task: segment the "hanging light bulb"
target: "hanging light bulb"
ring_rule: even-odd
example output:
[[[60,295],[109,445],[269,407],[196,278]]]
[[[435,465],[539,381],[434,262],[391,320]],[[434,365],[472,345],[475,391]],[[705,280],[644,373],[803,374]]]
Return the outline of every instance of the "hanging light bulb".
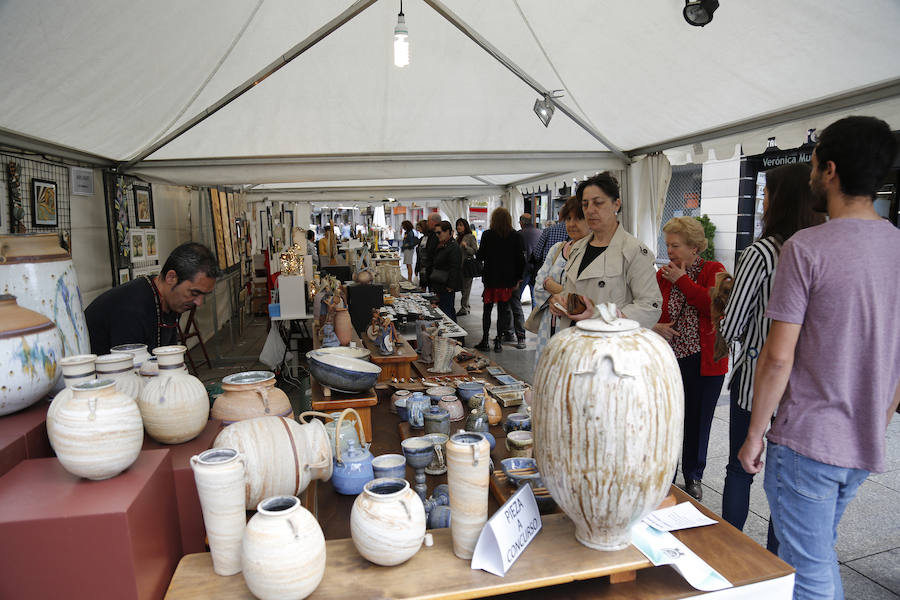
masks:
[[[401,1],[397,24],[394,29],[394,65],[400,68],[407,66],[409,63],[409,54],[408,31],[404,14],[402,10],[402,0]]]

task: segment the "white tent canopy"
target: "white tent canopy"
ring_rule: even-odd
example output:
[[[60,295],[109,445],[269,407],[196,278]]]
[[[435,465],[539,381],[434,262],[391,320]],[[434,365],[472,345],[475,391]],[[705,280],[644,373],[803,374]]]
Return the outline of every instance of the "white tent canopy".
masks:
[[[759,147],[772,129],[793,127],[781,146],[800,145],[806,125],[850,112],[878,115],[900,128],[900,1],[792,0],[724,1],[707,28],[690,27],[681,16],[683,0],[570,0],[561,3],[538,0],[407,0],[403,7],[410,33],[411,65],[400,70],[392,64],[392,33],[400,3],[394,0],[242,0],[157,0],[135,4],[104,0],[10,0],[0,4],[0,31],[4,60],[0,65],[0,143],[48,152],[98,164],[135,162],[125,170],[150,180],[179,184],[299,184],[277,190],[304,199],[310,194],[442,198],[497,194],[505,186],[580,171],[623,168],[622,157],[713,140]],[[562,105],[546,129],[532,113],[540,90],[563,89]],[[264,79],[256,76],[291,49],[298,56]],[[154,145],[193,121],[198,123],[151,153]],[[509,69],[471,38],[506,58]],[[567,109],[584,127],[562,112]]]

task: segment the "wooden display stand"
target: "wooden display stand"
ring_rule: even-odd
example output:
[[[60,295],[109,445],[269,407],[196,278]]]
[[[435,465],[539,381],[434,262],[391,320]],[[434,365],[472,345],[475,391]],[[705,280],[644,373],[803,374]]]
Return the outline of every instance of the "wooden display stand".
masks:
[[[313,378],[310,378],[312,403],[312,410],[324,412],[338,412],[346,408],[355,408],[361,419],[367,443],[373,440],[372,418],[372,408],[378,404],[378,398],[373,388],[360,394],[349,394],[331,389],[323,386]]]
[[[54,457],[54,454],[50,446],[46,428],[46,417],[49,406],[49,401],[41,400],[32,406],[12,414],[0,417],[0,476],[10,471],[23,460],[30,459]]]
[[[362,340],[363,346],[371,352],[370,361],[381,367],[382,371],[378,378],[377,382],[390,382],[395,378],[409,378],[413,376],[412,363],[417,360],[418,356],[416,352],[406,340],[401,339],[401,343],[392,355],[381,355],[376,345],[365,335]]]
[[[121,475],[102,481],[91,481],[68,474],[56,458],[28,460],[21,463],[0,479],[0,562],[3,566],[3,575],[0,579],[0,598],[60,598],[93,600],[103,598],[152,600],[162,596],[181,556],[179,532],[170,455],[168,450],[142,451],[136,462]]]
[[[145,435],[143,450],[169,449],[171,458],[180,532],[182,554],[206,551],[205,539],[206,535],[199,498],[193,473],[190,463],[191,457],[211,448],[216,437],[223,427],[222,420],[210,420],[204,429],[196,438],[182,444],[174,445],[162,444]]]

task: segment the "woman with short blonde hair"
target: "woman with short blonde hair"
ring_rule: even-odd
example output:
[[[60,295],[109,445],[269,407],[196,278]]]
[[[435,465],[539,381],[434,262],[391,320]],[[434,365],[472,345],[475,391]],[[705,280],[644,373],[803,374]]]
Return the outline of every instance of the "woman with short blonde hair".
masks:
[[[683,216],[670,219],[663,227],[664,234],[674,234],[681,235],[688,246],[696,248],[700,254],[708,248],[708,242],[702,224],[694,217]]]

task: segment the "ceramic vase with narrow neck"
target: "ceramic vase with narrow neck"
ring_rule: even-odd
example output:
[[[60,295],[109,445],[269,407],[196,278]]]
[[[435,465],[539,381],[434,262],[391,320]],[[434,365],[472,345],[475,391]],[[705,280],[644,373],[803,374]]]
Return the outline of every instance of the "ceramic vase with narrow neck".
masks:
[[[381,478],[368,482],[353,504],[350,520],[352,540],[359,553],[368,560],[381,566],[394,566],[406,561],[418,552],[424,539],[426,528],[426,515],[422,501],[403,478]]]
[[[48,414],[48,436],[52,447],[63,467],[74,475],[94,480],[108,479],[117,475],[132,465],[139,455],[143,441],[143,427],[139,410],[133,400],[117,390],[112,380],[92,380],[75,385],[72,389],[72,396],[64,399],[52,416]]]
[[[62,378],[67,386],[56,394],[48,410],[47,428],[51,428],[53,422],[50,418],[67,399],[72,397],[72,386],[95,379],[95,363],[98,355],[92,354],[84,354],[82,355],[68,356],[60,360],[59,364],[63,373]]]
[[[353,329],[351,318],[349,312],[346,308],[339,308],[335,310],[334,317],[334,330],[341,346],[348,346],[352,339]]]
[[[462,559],[471,559],[479,535],[487,519],[488,505],[488,489],[490,473],[490,444],[481,434],[463,431],[453,435],[446,444],[446,455],[451,515],[451,536],[455,555]]]
[[[261,416],[279,416],[294,417],[292,407],[286,394],[277,387],[274,373],[267,371],[248,371],[227,376],[222,381],[223,394],[216,399],[211,410],[211,418],[221,420],[227,425],[238,421]]]
[[[98,379],[110,379],[115,381],[117,389],[137,401],[143,388],[143,379],[135,372],[133,362],[133,355],[126,353],[111,353],[97,358],[95,364]]]
[[[12,413],[30,406],[47,395],[59,379],[59,362],[63,355],[63,348],[57,327],[51,321],[41,314],[18,305],[14,296],[4,295],[0,297],[0,371],[3,375],[0,390],[0,416]]]
[[[132,354],[134,368],[136,373],[140,374],[141,369],[145,362],[149,360],[151,356],[147,349],[147,344],[139,343],[129,343],[113,346],[110,350],[111,353],[127,353]]]
[[[545,484],[556,502],[574,523],[576,539],[588,547],[601,550],[616,550],[629,546],[631,527],[659,505],[669,489],[682,446],[683,408],[683,388],[678,364],[670,345],[663,338],[632,320],[617,318],[615,305],[600,305],[600,318],[585,320],[554,335],[542,352],[536,371],[532,414],[535,457]]]
[[[320,583],[324,575],[326,562],[326,549],[324,536],[318,523],[311,513],[301,506],[298,498],[289,496],[277,496],[264,499],[257,507],[257,512],[249,521],[244,532],[242,548],[242,568],[244,579],[251,593],[261,600],[272,600],[303,599],[310,595]]]
[[[209,399],[204,385],[195,377],[189,374],[184,365],[184,354],[186,349],[183,345],[157,347],[153,352],[157,359],[160,374],[146,383],[138,402],[148,435],[158,442],[168,444],[179,444],[195,438],[206,426],[209,415]]]
[[[213,448],[191,458],[191,464],[200,501],[204,524],[210,548],[214,572],[224,577],[240,572],[241,566],[241,547],[246,521],[245,492],[245,468],[243,460],[236,450],[228,448]]]

